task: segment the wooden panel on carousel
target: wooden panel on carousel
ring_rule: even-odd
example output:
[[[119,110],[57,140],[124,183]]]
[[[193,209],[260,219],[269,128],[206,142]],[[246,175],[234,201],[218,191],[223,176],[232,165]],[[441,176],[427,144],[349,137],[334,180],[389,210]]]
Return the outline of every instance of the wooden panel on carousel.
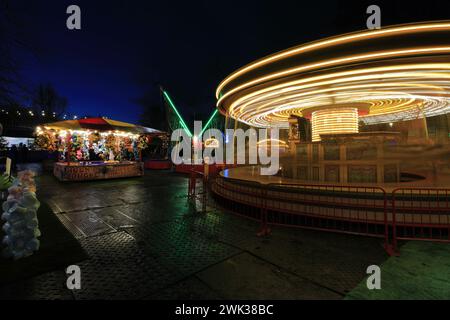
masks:
[[[384,183],[399,182],[399,169],[397,164],[388,164],[384,165]]]
[[[69,166],[67,163],[56,163],[53,170],[55,177],[62,181],[80,181],[95,180],[110,179],[143,176],[144,174],[144,166],[142,162],[125,162],[121,163],[107,163],[91,165],[79,165],[71,163]]]
[[[348,168],[348,182],[353,183],[376,183],[377,181],[377,166],[375,165],[349,165]]]
[[[325,181],[330,182],[339,182],[340,180],[340,167],[337,165],[329,165],[325,166]]]
[[[340,160],[340,148],[338,144],[332,143],[325,143],[323,144],[324,154],[324,160]]]
[[[352,143],[348,144],[346,150],[346,159],[349,160],[373,160],[377,158],[377,148],[375,144],[369,141],[364,141],[366,142],[362,142]]]
[[[306,144],[298,144],[297,147],[297,158],[301,160],[307,160],[308,158],[308,145]]]

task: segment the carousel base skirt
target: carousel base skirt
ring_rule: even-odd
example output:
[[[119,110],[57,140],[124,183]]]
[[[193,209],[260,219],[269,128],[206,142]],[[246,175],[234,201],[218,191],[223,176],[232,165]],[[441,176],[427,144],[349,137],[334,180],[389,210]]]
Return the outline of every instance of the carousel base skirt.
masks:
[[[120,178],[144,176],[144,162],[129,162],[117,162],[107,163],[109,162],[91,164],[65,163],[59,162],[54,164],[53,172],[55,177],[61,181],[80,181],[99,180]]]

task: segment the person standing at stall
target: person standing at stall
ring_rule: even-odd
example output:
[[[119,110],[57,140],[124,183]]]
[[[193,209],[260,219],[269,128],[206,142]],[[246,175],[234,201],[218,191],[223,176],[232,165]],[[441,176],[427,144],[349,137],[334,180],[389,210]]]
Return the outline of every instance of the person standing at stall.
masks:
[[[11,173],[18,171],[16,169],[18,154],[18,150],[16,145],[12,145],[8,152],[8,158],[12,159],[11,160]]]
[[[21,143],[19,145],[18,153],[19,163],[27,163],[28,161],[28,148],[25,144]]]

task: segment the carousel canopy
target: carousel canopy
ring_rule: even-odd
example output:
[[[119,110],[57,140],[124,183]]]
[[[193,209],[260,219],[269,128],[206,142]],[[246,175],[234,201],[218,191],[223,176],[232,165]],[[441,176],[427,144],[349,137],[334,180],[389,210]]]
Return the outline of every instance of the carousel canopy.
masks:
[[[99,117],[97,118],[90,118],[75,120],[69,120],[50,123],[41,125],[48,130],[89,130],[102,132],[115,131],[128,132],[126,133],[139,134],[164,133],[158,130],[141,126],[119,121]]]

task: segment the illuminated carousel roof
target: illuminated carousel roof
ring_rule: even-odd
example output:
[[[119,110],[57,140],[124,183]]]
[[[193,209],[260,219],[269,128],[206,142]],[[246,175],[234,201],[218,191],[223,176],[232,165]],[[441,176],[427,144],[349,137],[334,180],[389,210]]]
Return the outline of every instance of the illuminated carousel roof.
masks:
[[[79,130],[77,131],[87,130],[103,132],[114,131],[126,132],[134,134],[140,134],[163,133],[158,130],[124,122],[98,117],[94,118],[90,118],[74,120],[67,120],[44,124],[41,126],[48,130]]]
[[[237,70],[220,83],[216,93],[218,101],[217,106],[222,113],[250,125],[258,127],[278,126],[287,127],[290,114],[309,118],[314,111],[330,108],[357,108],[359,119],[368,124],[402,121],[443,114],[450,112],[449,100],[450,72],[450,21],[444,21],[393,26],[375,30],[370,30],[337,36],[294,47],[263,58]]]

